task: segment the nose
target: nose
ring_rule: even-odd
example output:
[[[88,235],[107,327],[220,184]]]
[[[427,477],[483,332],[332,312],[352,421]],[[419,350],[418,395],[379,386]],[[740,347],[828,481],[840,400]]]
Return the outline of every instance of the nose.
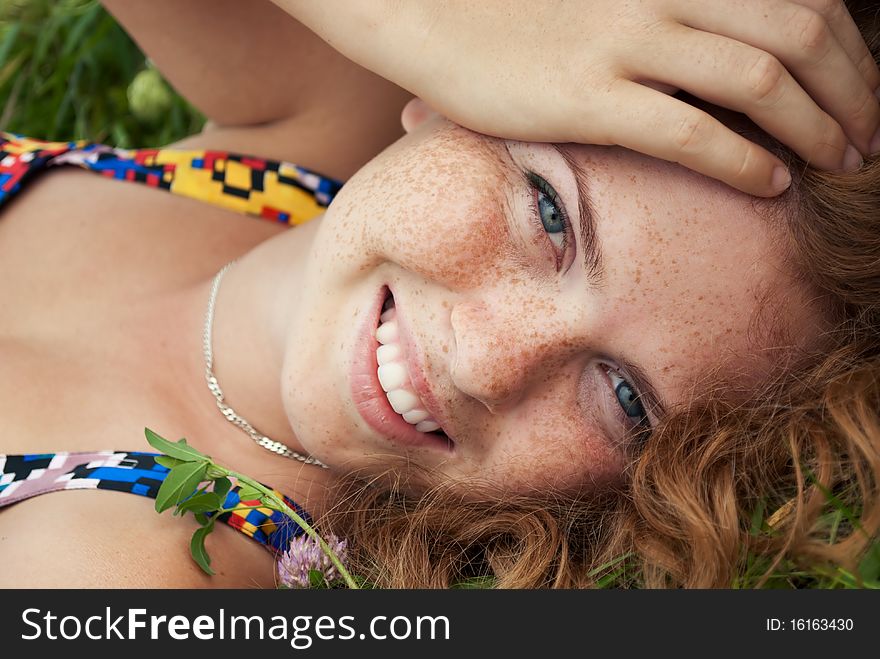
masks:
[[[451,377],[454,385],[463,393],[481,402],[491,413],[496,414],[517,404],[531,386],[551,376],[554,369],[559,367],[566,357],[571,355],[574,342],[572,333],[560,320],[541,312],[527,311],[518,306],[506,304],[493,307],[486,303],[468,303],[457,304],[453,309],[450,317],[455,343],[455,353],[451,368]]]

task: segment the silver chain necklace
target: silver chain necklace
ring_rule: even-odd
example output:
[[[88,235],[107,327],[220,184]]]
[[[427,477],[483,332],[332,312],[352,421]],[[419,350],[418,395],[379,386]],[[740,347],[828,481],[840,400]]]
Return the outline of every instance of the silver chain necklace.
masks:
[[[313,456],[306,456],[294,451],[284,444],[274,440],[259,432],[246,420],[235,412],[225,401],[224,396],[213,370],[212,332],[214,311],[218,292],[222,278],[226,272],[236,261],[232,261],[224,266],[215,276],[213,280],[205,321],[203,336],[203,347],[206,367],[205,376],[209,389],[216,399],[217,405],[221,412],[227,420],[247,433],[256,444],[267,450],[287,458],[298,460],[306,464],[313,464],[325,468],[329,468]]]

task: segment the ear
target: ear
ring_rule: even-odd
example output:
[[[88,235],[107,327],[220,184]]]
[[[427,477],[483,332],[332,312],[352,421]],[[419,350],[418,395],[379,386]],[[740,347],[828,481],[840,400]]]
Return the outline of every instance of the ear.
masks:
[[[404,129],[407,133],[411,133],[429,120],[438,115],[422,99],[415,97],[404,106],[401,115],[401,122]]]

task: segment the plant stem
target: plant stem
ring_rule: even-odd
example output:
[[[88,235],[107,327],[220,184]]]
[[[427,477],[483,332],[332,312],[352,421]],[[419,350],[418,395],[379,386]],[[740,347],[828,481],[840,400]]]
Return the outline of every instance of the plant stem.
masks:
[[[297,513],[277,497],[275,493],[253,479],[234,471],[220,467],[239,482],[246,484],[271,498],[275,507],[294,521],[304,530],[307,535],[318,542],[322,550],[330,559],[349,588],[358,589],[359,587],[336,554],[316,531]]]

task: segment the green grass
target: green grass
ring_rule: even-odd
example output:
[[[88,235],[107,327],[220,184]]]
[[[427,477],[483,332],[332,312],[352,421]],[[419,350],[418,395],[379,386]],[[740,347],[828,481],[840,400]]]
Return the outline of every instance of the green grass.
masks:
[[[163,145],[199,131],[205,119],[167,86],[134,43],[95,0],[0,0],[0,129],[49,140],[88,139],[126,148]],[[762,586],[770,588],[880,588],[880,543],[875,543],[860,565],[861,584],[856,576],[840,568],[823,567],[805,571],[788,562],[781,562]],[[599,587],[613,587],[639,581],[625,556],[593,571]],[[732,587],[754,588],[770,565],[767,557],[751,556]],[[833,541],[841,525],[851,524],[856,514],[829,495],[829,511],[826,517],[829,541]],[[766,532],[764,507],[760,507],[751,521],[754,533]],[[486,587],[492,580],[478,579],[464,583],[460,587]]]
[[[0,128],[37,138],[53,140],[88,139],[126,148],[163,145],[199,131],[205,119],[169,88],[155,71],[144,73],[149,67],[142,52],[96,0],[0,0]],[[137,75],[141,84],[131,86]]]

